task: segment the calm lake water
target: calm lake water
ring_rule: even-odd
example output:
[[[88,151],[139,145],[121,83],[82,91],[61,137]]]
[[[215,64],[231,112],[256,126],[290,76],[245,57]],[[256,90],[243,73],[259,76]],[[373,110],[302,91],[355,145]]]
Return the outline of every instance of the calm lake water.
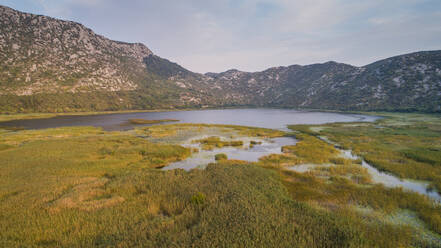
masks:
[[[352,114],[348,114],[324,112],[316,112],[292,110],[280,109],[223,109],[221,110],[204,110],[186,111],[164,112],[151,112],[125,113],[98,115],[80,116],[65,116],[43,119],[21,120],[0,123],[1,126],[9,126],[22,127],[28,129],[38,129],[59,127],[66,126],[92,126],[101,127],[105,130],[111,131],[120,130],[129,130],[141,125],[133,125],[127,122],[131,119],[139,118],[152,120],[165,119],[177,119],[181,123],[229,124],[287,130],[286,125],[291,124],[320,124],[336,122],[344,122],[373,121],[379,118],[375,116],[371,116]]]

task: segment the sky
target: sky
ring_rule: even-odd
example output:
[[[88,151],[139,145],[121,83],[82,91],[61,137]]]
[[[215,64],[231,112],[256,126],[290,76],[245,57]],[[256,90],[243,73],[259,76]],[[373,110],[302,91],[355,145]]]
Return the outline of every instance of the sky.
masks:
[[[111,39],[128,42],[142,42],[157,55],[168,59],[196,72],[219,72],[234,68],[245,71],[260,71],[270,67],[302,64],[322,63],[330,60],[360,66],[368,64],[380,59],[411,52],[441,49],[441,0],[199,0],[0,0],[0,4],[22,11],[78,22]]]

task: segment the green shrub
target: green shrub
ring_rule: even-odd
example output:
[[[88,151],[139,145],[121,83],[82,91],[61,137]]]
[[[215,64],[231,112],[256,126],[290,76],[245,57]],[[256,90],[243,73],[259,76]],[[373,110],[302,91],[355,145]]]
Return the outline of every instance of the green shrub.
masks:
[[[215,159],[216,161],[223,160],[227,160],[228,158],[226,154],[222,153],[218,154],[215,155]]]
[[[200,205],[204,204],[206,200],[206,196],[201,192],[199,192],[195,194],[191,197],[191,203],[196,205]]]

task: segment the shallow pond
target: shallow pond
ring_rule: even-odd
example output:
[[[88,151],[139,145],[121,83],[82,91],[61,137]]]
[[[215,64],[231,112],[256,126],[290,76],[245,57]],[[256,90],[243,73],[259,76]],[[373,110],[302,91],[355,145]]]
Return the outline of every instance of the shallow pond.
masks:
[[[221,109],[219,110],[203,110],[185,111],[163,112],[151,112],[123,113],[99,115],[73,116],[61,116],[52,118],[42,119],[18,120],[0,123],[0,126],[9,126],[22,127],[28,129],[36,129],[51,128],[65,126],[92,126],[101,127],[105,130],[111,131],[118,130],[129,130],[141,125],[133,125],[128,122],[129,119],[146,119],[150,120],[169,119],[181,120],[178,123],[228,124],[259,127],[275,129],[287,130],[286,125],[293,124],[320,124],[336,122],[342,122],[375,121],[379,117],[354,114],[348,114],[325,112],[319,112],[303,111],[283,109]]]
[[[200,143],[193,143],[193,141],[205,138],[208,136],[199,136],[191,139],[183,143],[182,146],[193,148],[198,148],[200,152],[193,153],[191,157],[184,160],[172,163],[163,168],[163,170],[178,169],[190,170],[196,168],[203,169],[210,163],[215,162],[215,154],[223,153],[227,155],[228,159],[242,160],[246,161],[257,162],[260,157],[266,156],[272,154],[278,154],[282,153],[281,148],[283,146],[296,144],[297,140],[291,137],[283,137],[267,139],[244,137],[240,138],[245,144],[241,147],[229,147],[215,148],[212,150],[202,150]],[[250,142],[252,141],[262,142],[261,144],[257,144],[250,148]],[[231,140],[227,137],[220,137],[224,140]]]

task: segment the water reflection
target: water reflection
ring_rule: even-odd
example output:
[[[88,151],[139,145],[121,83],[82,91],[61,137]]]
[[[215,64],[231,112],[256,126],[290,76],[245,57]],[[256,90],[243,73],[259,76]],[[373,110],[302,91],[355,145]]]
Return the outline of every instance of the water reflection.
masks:
[[[179,169],[190,170],[196,168],[204,169],[209,163],[215,162],[214,155],[221,153],[225,153],[229,159],[241,160],[253,162],[257,162],[260,157],[272,154],[278,154],[282,153],[281,148],[282,146],[291,145],[295,145],[297,141],[296,139],[289,137],[283,137],[268,139],[264,139],[244,137],[240,139],[244,142],[244,146],[239,148],[235,147],[228,147],[216,148],[210,151],[205,150],[201,150],[197,153],[193,153],[191,157],[184,160],[172,163],[162,169],[164,170]],[[201,136],[199,137],[193,138],[181,145],[186,147],[202,149],[201,148],[200,144],[193,143],[193,140],[197,140],[207,138],[207,136]],[[261,144],[257,144],[250,148],[250,144],[252,140],[262,142]],[[226,137],[221,137],[225,140],[229,139]]]
[[[259,127],[275,129],[287,130],[286,125],[293,124],[320,124],[336,122],[349,122],[364,121],[369,122],[374,121],[380,117],[354,114],[348,114],[324,112],[316,112],[281,109],[222,109],[220,110],[200,110],[190,111],[156,112],[123,113],[100,115],[78,116],[61,116],[52,118],[42,119],[19,120],[7,122],[2,122],[0,126],[10,126],[23,127],[29,129],[36,129],[51,128],[65,126],[92,126],[101,127],[105,130],[111,131],[120,130],[129,130],[141,125],[133,125],[128,122],[129,119],[146,119],[150,120],[169,119],[178,119],[182,123],[228,124]]]

